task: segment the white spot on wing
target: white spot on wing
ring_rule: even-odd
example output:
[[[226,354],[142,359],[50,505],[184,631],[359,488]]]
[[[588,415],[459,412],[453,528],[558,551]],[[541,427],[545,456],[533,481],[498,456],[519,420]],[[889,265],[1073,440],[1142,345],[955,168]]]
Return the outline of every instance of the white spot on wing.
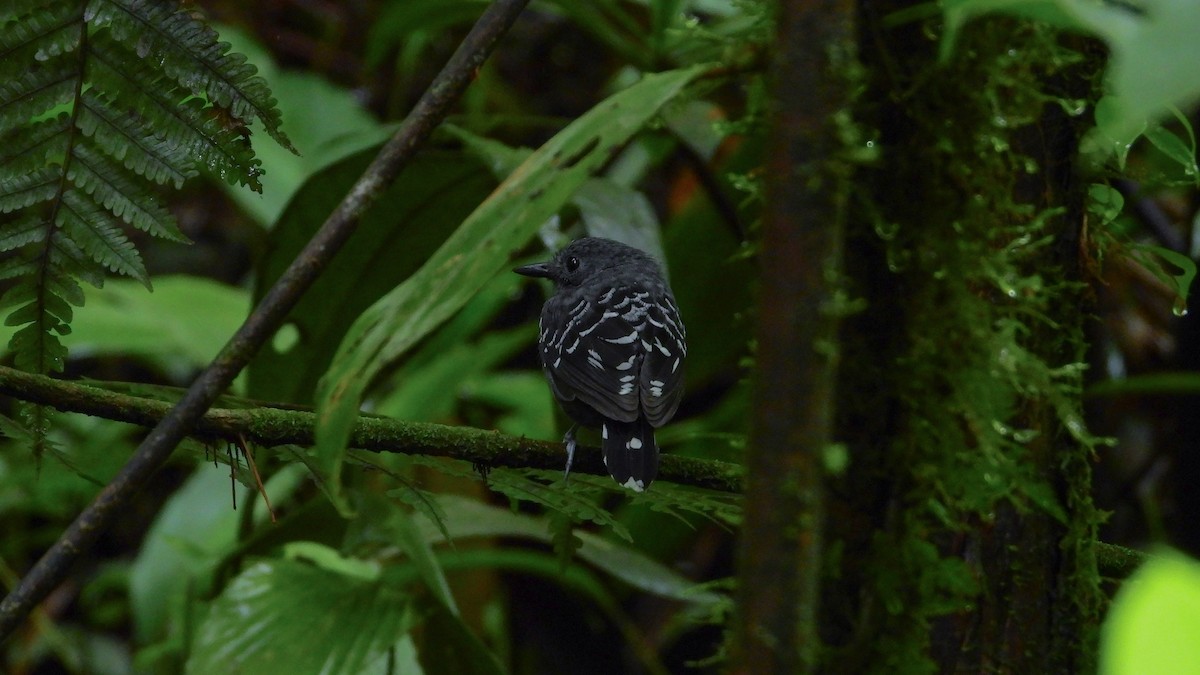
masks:
[[[645,488],[643,482],[636,480],[631,476],[623,485],[624,488],[630,489],[636,492],[643,492]]]
[[[637,340],[638,334],[636,330],[635,330],[628,335],[612,339],[606,338],[602,338],[607,342],[614,344],[631,344]]]
[[[630,449],[637,450],[641,449],[643,444],[640,438],[636,437],[631,437],[628,442],[628,446]]]
[[[671,356],[671,352],[663,346],[658,337],[656,336],[654,340],[654,346],[665,356]]]

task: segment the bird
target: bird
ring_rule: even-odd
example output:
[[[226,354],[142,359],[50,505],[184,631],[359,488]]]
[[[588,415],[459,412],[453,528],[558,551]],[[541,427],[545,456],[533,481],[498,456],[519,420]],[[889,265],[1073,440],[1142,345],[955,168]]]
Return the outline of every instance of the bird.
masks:
[[[576,447],[575,432],[578,426],[600,428],[603,460],[615,482],[638,493],[646,490],[657,475],[660,453],[653,433],[673,418],[683,394],[684,362],[687,353],[686,332],[672,291],[656,258],[636,248],[604,237],[582,237],[570,243],[548,261],[515,268],[516,274],[552,280],[556,289],[542,307],[538,341],[541,364],[553,396],[573,423],[563,440],[568,457],[564,477],[569,475]]]

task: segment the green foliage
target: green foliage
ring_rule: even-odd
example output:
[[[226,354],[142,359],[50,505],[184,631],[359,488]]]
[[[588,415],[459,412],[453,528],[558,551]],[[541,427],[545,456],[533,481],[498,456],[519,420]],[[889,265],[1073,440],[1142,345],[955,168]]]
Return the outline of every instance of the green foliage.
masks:
[[[531,156],[476,209],[415,274],[364,312],[351,327],[318,388],[317,464],[336,503],[348,509],[341,492],[341,469],[346,441],[366,388],[374,376],[458,309],[507,262],[510,255],[524,244],[542,223],[560,208],[577,188],[660,109],[703,71],[695,67],[661,74],[647,75],[637,84],[613,96],[568,126]]]
[[[1200,658],[1200,563],[1178,552],[1161,551],[1127,580],[1116,596],[1104,625],[1099,672],[1103,675],[1135,675],[1141,673],[1159,673],[1166,675],[1194,673]]]
[[[694,383],[715,406],[662,433],[670,451],[735,459],[749,405],[735,364],[746,343],[753,266],[742,253],[739,228],[713,211],[687,178],[665,208],[654,186],[688,173],[675,167],[682,147],[715,166],[726,142],[736,147],[738,171],[752,172],[764,146],[755,139],[739,145],[714,123],[732,110],[708,82],[715,58],[746,66],[764,39],[768,3],[546,3],[540,8],[562,25],[585,33],[640,70],[612,65],[579,119],[526,118],[501,69],[483,66],[454,138],[423,151],[359,225],[354,238],[251,366],[245,390],[257,400],[225,399],[234,407],[320,402],[338,425],[352,420],[361,404],[377,414],[496,429],[537,438],[557,438],[556,409],[540,373],[531,366],[533,289],[506,268],[537,232],[559,238],[576,223],[594,232],[636,237],[668,259],[689,325],[714,336],[696,349]],[[503,672],[518,650],[506,628],[508,577],[532,576],[616,631],[650,673],[664,670],[656,651],[699,622],[719,623],[731,614],[728,587],[700,587],[674,564],[699,536],[725,545],[741,518],[741,498],[660,483],[652,493],[631,497],[603,477],[472,466],[447,460],[345,451],[339,441],[320,454],[289,445],[255,453],[279,524],[269,523],[249,469],[233,455],[189,442],[146,503],[168,502],[145,534],[134,564],[112,567],[91,596],[128,584],[128,604],[109,602],[132,621],[130,645],[136,672]],[[309,73],[262,71],[288,120],[285,128],[262,80],[195,18],[162,3],[91,0],[51,21],[41,17],[52,4],[20,1],[0,5],[0,41],[16,35],[30,44],[29,76],[62,80],[34,96],[22,72],[0,86],[0,114],[16,122],[0,157],[0,249],[22,254],[0,262],[8,278],[37,275],[41,249],[67,261],[6,297],[17,330],[42,321],[12,344],[61,364],[68,347],[86,377],[96,369],[178,385],[207,362],[353,183],[389,128],[362,112],[370,89],[343,90]],[[196,278],[156,275],[154,294],[142,293],[141,233],[182,240],[156,190],[202,173],[216,176],[244,214],[270,230],[255,262],[253,294]],[[14,522],[68,518],[111,476],[139,436],[129,426],[66,416],[48,437],[58,461],[37,478],[33,464],[0,462],[0,505]],[[421,66],[393,75],[399,83],[424,77],[449,36],[487,3],[387,3],[367,57]],[[4,558],[15,568],[57,531],[57,521],[28,538],[5,537]],[[283,129],[306,153],[298,160],[271,146],[252,153],[246,136],[261,127],[288,146]],[[631,614],[652,601],[663,625],[653,644]],[[174,386],[108,384],[153,400],[175,400]],[[221,30],[258,64],[270,64],[266,52],[232,30]],[[503,134],[505,105],[517,108],[515,129],[555,126],[549,133]],[[0,419],[0,430],[24,442],[36,442],[33,426]],[[458,584],[465,574],[491,579],[485,601]],[[132,277],[95,290],[110,270]],[[203,458],[220,466],[180,476]],[[358,513],[343,520],[327,495]],[[71,212],[54,222],[45,215],[57,204]],[[709,178],[721,189],[727,179],[714,167]],[[472,499],[445,495],[461,489],[477,493]],[[518,148],[554,136],[538,150]]]
[[[1062,109],[1069,117],[1083,114],[1084,103],[1045,85],[1061,72],[1077,76],[1083,58],[1047,26],[995,19],[975,22],[961,30],[949,16],[945,40],[957,38],[957,47],[942,64],[922,55],[894,55],[896,72],[914,73],[898,86],[919,88],[920,94],[873,113],[888,116],[887,129],[902,134],[906,156],[891,155],[873,188],[879,202],[861,209],[864,233],[879,243],[878,257],[869,271],[848,260],[847,265],[871,282],[867,314],[850,319],[855,335],[845,343],[848,378],[860,385],[883,381],[882,397],[856,391],[843,397],[846,420],[866,420],[881,413],[899,424],[883,423],[860,441],[849,428],[848,485],[888,485],[887,507],[877,512],[886,530],[868,543],[846,538],[871,553],[862,577],[880,585],[873,596],[886,611],[848,630],[889,637],[863,662],[891,672],[938,672],[930,641],[940,617],[960,615],[976,606],[1003,607],[994,581],[1007,575],[990,560],[970,560],[963,547],[992,545],[990,529],[1010,517],[1066,531],[1062,546],[1070,551],[1070,587],[1081,616],[1096,616],[1099,596],[1094,570],[1084,559],[1099,520],[1090,501],[1088,459],[1099,442],[1085,427],[1080,402],[1084,355],[1078,305],[1082,284],[1072,278],[1073,253],[1064,253],[1083,214],[1067,211],[1076,196],[1063,187],[1050,150],[1031,142]],[[880,321],[902,323],[885,345],[867,336]],[[876,370],[862,371],[854,359],[862,353]],[[877,472],[878,483],[857,483],[863,472]],[[832,650],[827,658],[860,656]],[[904,303],[900,313],[880,303]],[[884,450],[870,447],[887,437]],[[897,350],[880,359],[878,349]]]
[[[449,151],[423,152],[382,196],[377,206],[365,215],[354,236],[328,270],[289,314],[288,323],[300,336],[294,343],[268,345],[249,366],[250,395],[264,399],[310,404],[320,376],[325,372],[348,326],[379,298],[413,274],[496,185],[482,168],[462,153]],[[257,298],[266,292],[325,219],[376,154],[374,148],[341,160],[318,172],[303,184],[280,216],[279,224],[270,232],[266,253],[259,262],[255,287]]]
[[[18,368],[39,372],[60,371],[67,352],[59,337],[69,333],[73,310],[85,302],[79,279],[99,288],[107,270],[151,285],[140,255],[123,230],[128,225],[154,236],[179,241],[187,240],[151,192],[156,184],[180,185],[203,170],[230,182],[258,188],[259,163],[248,144],[246,125],[257,119],[281,145],[292,147],[279,128],[281,117],[263,81],[241,55],[231,52],[203,22],[173,4],[127,0],[65,1],[14,6],[0,30],[0,52],[5,53],[0,72],[0,194],[0,252],[13,252],[0,263],[0,278],[17,280],[0,301],[10,312],[5,324],[20,327],[9,342]]]
[[[414,624],[414,611],[405,594],[377,576],[366,576],[357,570],[364,566],[341,564],[336,552],[326,556],[316,556],[299,551],[295,557],[255,562],[230,583],[213,604],[198,629],[186,672],[198,675],[233,672],[358,673],[387,673],[390,651]]]
[[[1182,63],[1191,63],[1200,58],[1200,48],[1193,36],[1200,30],[1200,6],[1190,0],[1148,0],[1134,4],[1093,2],[1086,0],[955,0],[943,3],[947,24],[943,40],[943,54],[948,53],[962,26],[972,17],[989,12],[1001,12],[1029,18],[1067,29],[1095,35],[1106,42],[1111,53],[1106,80],[1106,94],[1096,111],[1097,128],[1084,152],[1124,155],[1135,139],[1168,114],[1173,106],[1190,104],[1200,98],[1200,78],[1193,69],[1177,67]]]

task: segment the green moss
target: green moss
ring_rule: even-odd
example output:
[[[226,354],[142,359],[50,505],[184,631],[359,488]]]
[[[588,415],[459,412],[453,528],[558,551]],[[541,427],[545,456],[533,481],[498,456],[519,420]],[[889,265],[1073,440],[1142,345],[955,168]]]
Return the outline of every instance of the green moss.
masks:
[[[885,611],[867,630],[888,638],[875,646],[874,665],[888,661],[889,672],[935,672],[929,641],[932,620],[967,609],[980,598],[980,563],[942,552],[956,548],[945,543],[991,526],[1000,508],[1014,509],[1020,518],[1040,518],[1063,531],[1060,586],[1068,593],[1059,623],[1076,623],[1083,645],[1093,641],[1098,585],[1092,552],[1097,516],[1090,499],[1090,458],[1097,439],[1088,434],[1079,409],[1083,350],[1081,290],[1070,269],[1074,193],[1051,183],[1052,170],[1024,152],[1037,138],[1050,106],[1078,115],[1083,102],[1049,92],[1045,83],[1082,61],[1050,28],[1005,20],[984,20],[967,26],[949,63],[938,66],[932,55],[904,56],[893,46],[887,81],[894,87],[886,114],[903,114],[902,120],[881,118],[883,150],[876,192],[858,205],[864,230],[882,250],[891,288],[864,291],[880,321],[895,320],[886,372],[872,375],[889,398],[894,420],[886,447],[880,450],[881,483],[899,490],[890,496],[882,531],[869,547],[870,562],[863,578],[876,580],[873,592]],[[881,311],[880,302],[904,303],[900,311]],[[854,354],[852,346],[844,358],[880,358],[877,354]],[[882,398],[866,398],[878,407]]]

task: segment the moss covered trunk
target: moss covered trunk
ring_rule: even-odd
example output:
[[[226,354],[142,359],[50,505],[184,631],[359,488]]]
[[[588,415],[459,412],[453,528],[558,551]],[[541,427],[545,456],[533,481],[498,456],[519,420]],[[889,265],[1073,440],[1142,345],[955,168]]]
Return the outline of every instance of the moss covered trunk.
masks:
[[[1088,60],[1050,31],[1013,21],[983,20],[967,26],[946,63],[937,64],[937,23],[916,21],[888,27],[883,20],[899,3],[865,3],[862,57],[870,77],[859,118],[877,130],[879,161],[861,172],[861,193],[847,248],[847,284],[868,308],[845,324],[838,432],[850,449],[851,463],[842,477],[832,479],[826,540],[835,575],[826,582],[821,615],[828,670],[840,672],[1087,672],[1092,670],[1099,595],[1092,546],[1096,517],[1089,497],[1091,441],[1082,423],[1079,404],[1085,295],[1078,264],[1086,188],[1072,165],[1080,133],[1079,98],[1090,92]]]

